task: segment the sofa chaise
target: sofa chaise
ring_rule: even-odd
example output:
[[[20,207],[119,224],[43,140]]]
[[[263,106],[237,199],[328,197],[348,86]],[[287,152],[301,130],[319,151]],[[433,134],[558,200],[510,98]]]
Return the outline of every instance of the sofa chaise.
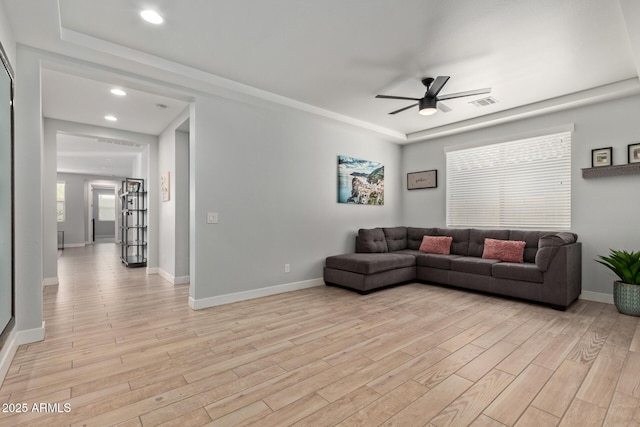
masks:
[[[345,254],[327,257],[324,269],[324,280],[327,285],[335,285],[351,289],[364,294],[379,288],[417,280],[423,282],[448,285],[532,301],[549,305],[556,309],[564,310],[581,294],[581,244],[574,233],[536,231],[435,228],[393,227],[389,228],[361,229],[356,237],[356,253]]]

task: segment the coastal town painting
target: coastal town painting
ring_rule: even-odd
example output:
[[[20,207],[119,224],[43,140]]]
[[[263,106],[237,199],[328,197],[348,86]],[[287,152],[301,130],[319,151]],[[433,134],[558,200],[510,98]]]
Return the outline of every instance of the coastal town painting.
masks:
[[[347,156],[338,156],[338,203],[372,205],[384,205],[384,165],[380,163]]]

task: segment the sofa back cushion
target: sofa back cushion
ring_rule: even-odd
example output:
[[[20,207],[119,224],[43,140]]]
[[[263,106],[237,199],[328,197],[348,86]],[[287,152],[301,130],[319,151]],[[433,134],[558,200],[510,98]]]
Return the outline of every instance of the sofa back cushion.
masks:
[[[468,254],[469,245],[470,229],[439,228],[438,231],[438,235],[445,236],[452,236],[451,250],[450,252],[451,254],[467,256]]]
[[[509,240],[523,241],[526,243],[524,253],[524,263],[531,263],[535,262],[535,258],[538,250],[539,241],[542,236],[552,233],[547,231],[537,231],[515,230],[510,230],[509,235]]]
[[[375,253],[388,252],[387,244],[383,230],[380,228],[376,228],[372,229],[359,229],[356,244],[356,253]]]
[[[400,250],[407,249],[407,227],[400,226],[400,227],[387,228],[383,228],[384,233],[387,245],[388,251],[396,251]]]
[[[504,240],[509,240],[509,230],[496,230],[474,229],[470,229],[469,238],[468,256],[482,257],[483,255],[485,244],[485,239]]]
[[[414,250],[419,250],[421,244],[424,236],[433,236],[437,235],[438,228],[425,228],[407,227],[407,248]]]

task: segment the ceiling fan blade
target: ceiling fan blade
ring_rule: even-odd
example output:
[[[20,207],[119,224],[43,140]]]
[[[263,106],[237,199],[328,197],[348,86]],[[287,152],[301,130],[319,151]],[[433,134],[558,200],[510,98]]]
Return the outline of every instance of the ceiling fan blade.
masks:
[[[427,97],[436,97],[443,87],[446,84],[450,77],[448,76],[438,76],[435,80],[430,86],[426,94]]]
[[[407,110],[418,105],[418,103],[416,103],[400,109],[394,111],[389,113],[391,115]]]
[[[482,88],[484,89],[470,90],[472,91],[459,92],[446,95],[440,96],[437,97],[438,100],[444,100],[457,98],[476,95],[486,94],[491,92],[491,88]]]
[[[452,111],[452,109],[446,105],[439,102],[436,105],[438,110],[439,110],[444,113],[446,113]]]
[[[376,95],[375,99],[376,98],[393,99],[410,100],[419,101],[420,99],[421,98],[416,98],[404,97],[396,96],[380,95]]]

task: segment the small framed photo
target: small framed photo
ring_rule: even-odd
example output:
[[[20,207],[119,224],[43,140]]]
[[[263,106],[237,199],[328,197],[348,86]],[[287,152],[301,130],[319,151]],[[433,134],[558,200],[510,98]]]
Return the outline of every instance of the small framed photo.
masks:
[[[635,143],[637,144],[629,144],[628,147],[628,163],[640,163],[640,143]]]
[[[592,150],[592,167],[612,166],[612,147],[608,147],[606,148],[600,148]]]
[[[417,172],[407,173],[407,189],[409,190],[431,188],[437,188],[437,170],[429,170],[427,171],[423,171]]]

